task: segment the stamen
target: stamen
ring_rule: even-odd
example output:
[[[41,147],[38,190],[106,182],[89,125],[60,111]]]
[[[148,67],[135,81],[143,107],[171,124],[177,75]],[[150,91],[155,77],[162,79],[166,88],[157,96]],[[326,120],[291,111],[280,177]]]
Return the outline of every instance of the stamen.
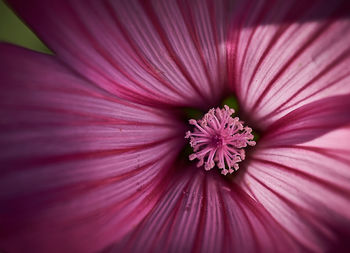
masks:
[[[215,165],[222,170],[221,173],[225,175],[229,173],[230,174],[239,169],[238,162],[245,160],[245,152],[243,148],[247,147],[247,145],[253,146],[257,143],[253,139],[252,129],[248,127],[244,127],[242,121],[240,121],[238,117],[232,118],[231,116],[234,112],[234,110],[225,105],[223,109],[218,108],[209,110],[202,119],[197,121],[193,119],[189,120],[189,123],[195,127],[193,132],[190,131],[186,132],[185,138],[190,138],[190,144],[194,151],[189,157],[190,160],[198,159],[199,161],[197,167],[204,165],[204,170],[211,170]]]

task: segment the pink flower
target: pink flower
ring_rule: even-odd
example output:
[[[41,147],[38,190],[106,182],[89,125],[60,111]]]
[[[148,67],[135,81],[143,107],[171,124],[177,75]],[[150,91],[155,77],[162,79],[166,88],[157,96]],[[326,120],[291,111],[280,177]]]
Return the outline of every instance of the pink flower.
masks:
[[[8,2],[54,52],[53,57],[2,43],[0,47],[0,129],[0,250],[7,252],[71,253],[108,252],[337,252],[349,250],[350,220],[350,10],[348,1],[220,1],[214,0],[180,1],[118,1],[12,0]],[[185,132],[198,133],[182,118],[185,106],[204,111],[221,106],[222,99],[230,94],[236,96],[240,104],[239,121],[226,120],[238,126],[242,120],[261,136],[254,147],[246,150],[245,161],[240,162],[240,169],[224,177],[217,168],[207,171],[188,160],[182,151],[187,144]],[[243,142],[230,151],[232,167],[243,158]],[[195,156],[209,161],[208,169],[215,161],[220,168],[220,158]],[[229,139],[227,124],[219,132]],[[247,127],[246,142],[251,141]]]

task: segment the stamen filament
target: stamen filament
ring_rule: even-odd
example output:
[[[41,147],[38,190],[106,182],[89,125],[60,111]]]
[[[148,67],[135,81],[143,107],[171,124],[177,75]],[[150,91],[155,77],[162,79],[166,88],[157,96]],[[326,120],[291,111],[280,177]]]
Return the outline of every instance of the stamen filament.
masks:
[[[188,122],[195,127],[194,132],[188,131],[184,137],[190,139],[190,144],[195,153],[189,156],[190,160],[198,159],[199,161],[197,165],[199,167],[203,165],[205,170],[210,170],[216,165],[220,169],[222,174],[231,174],[239,168],[238,163],[245,159],[245,152],[242,148],[255,145],[257,143],[253,140],[254,136],[251,134],[252,129],[248,127],[243,127],[243,122],[240,121],[238,117],[232,118],[231,116],[234,112],[234,110],[225,105],[223,109],[217,108],[210,109],[208,113],[199,121],[192,119]]]

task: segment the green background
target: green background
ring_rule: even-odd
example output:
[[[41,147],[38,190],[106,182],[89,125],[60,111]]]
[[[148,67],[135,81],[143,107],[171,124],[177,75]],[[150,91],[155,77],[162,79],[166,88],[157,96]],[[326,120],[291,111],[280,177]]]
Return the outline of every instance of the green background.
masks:
[[[4,2],[3,0],[0,0],[0,41],[4,41],[24,47],[29,48],[36,51],[47,53],[51,53],[50,51],[38,38],[16,15]]]

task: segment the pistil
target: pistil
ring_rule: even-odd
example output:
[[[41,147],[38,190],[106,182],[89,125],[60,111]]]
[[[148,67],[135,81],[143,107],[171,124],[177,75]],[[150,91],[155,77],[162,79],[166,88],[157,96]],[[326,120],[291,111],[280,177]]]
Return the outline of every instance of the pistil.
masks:
[[[194,131],[187,131],[185,138],[190,139],[190,144],[193,149],[194,153],[189,156],[190,160],[198,159],[197,167],[200,167],[204,165],[204,170],[210,170],[216,166],[221,169],[221,173],[225,175],[230,174],[239,169],[238,163],[245,159],[245,152],[244,148],[249,145],[253,147],[256,143],[253,139],[252,129],[246,126],[243,126],[243,122],[237,117],[232,117],[235,111],[226,105],[222,108],[210,109],[208,113],[205,114],[203,118],[197,121],[193,119],[189,120],[189,123],[194,126]]]

